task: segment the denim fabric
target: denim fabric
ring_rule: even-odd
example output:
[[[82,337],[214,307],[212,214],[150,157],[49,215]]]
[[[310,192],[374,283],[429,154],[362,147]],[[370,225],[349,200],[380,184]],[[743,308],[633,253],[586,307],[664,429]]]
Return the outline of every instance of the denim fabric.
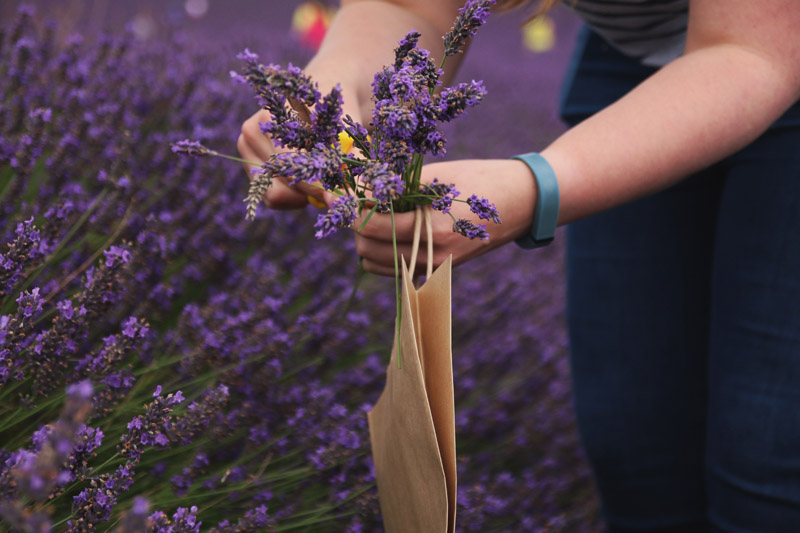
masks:
[[[575,408],[582,440],[593,467],[606,518],[612,531],[688,532],[701,531],[763,532],[800,532],[800,105],[795,105],[762,137],[738,153],[660,193],[571,224],[568,230],[568,307]],[[653,71],[617,53],[594,34],[584,32],[562,99],[562,115],[568,124],[576,123],[618,99]]]

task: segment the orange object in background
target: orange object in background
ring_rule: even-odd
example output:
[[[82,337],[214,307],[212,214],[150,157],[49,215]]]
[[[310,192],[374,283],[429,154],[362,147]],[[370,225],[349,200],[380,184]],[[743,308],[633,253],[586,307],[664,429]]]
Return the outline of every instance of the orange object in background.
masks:
[[[301,4],[295,9],[292,19],[292,31],[298,35],[302,44],[316,51],[320,46],[335,11],[335,9],[327,7],[318,2],[309,1]]]

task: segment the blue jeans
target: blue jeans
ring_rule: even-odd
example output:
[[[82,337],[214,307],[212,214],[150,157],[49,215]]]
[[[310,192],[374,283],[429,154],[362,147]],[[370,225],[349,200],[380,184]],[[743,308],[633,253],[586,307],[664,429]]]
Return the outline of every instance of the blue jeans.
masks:
[[[581,438],[595,474],[605,516],[611,531],[693,532],[697,531],[800,532],[800,105],[795,105],[757,141],[729,158],[660,193],[571,224],[568,230],[568,308],[575,407]],[[620,55],[593,34],[584,33],[562,101],[562,116],[573,125],[623,95],[654,71]]]

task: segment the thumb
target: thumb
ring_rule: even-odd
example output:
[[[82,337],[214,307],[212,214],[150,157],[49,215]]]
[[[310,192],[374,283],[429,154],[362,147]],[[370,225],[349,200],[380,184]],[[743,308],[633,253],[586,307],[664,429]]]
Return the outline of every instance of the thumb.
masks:
[[[338,198],[337,196],[329,191],[321,191],[322,193],[322,198],[325,203],[329,206]]]
[[[326,207],[326,202],[323,197],[323,191],[318,188],[303,182],[299,182],[291,186],[305,195],[308,202],[315,207],[321,209]]]

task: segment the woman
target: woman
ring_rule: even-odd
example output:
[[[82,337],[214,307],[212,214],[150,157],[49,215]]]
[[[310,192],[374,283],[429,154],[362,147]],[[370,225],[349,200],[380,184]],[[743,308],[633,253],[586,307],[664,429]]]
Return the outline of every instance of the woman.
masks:
[[[457,264],[530,233],[543,174],[554,172],[560,193],[557,224],[568,224],[569,317],[576,410],[581,435],[596,476],[607,521],[613,531],[800,531],[800,238],[800,104],[800,9],[793,0],[606,0],[579,0],[574,7],[596,31],[583,32],[564,95],[563,116],[572,127],[541,152],[544,161],[531,166],[518,159],[453,161],[426,165],[422,179],[455,183],[458,189],[490,198],[503,216],[503,225],[489,225],[490,241],[468,240],[453,233],[447,217],[433,217],[437,264],[452,253]],[[369,115],[372,74],[391,61],[394,44],[412,27],[423,33],[422,46],[441,58],[440,36],[448,30],[461,0],[344,0],[320,50],[305,70],[324,87],[341,82],[348,113],[358,120]],[[393,276],[394,267],[389,216],[377,216],[354,238],[367,271]],[[257,125],[268,118],[261,111],[244,124],[238,147],[247,159],[266,159],[274,150]],[[302,207],[316,190],[279,184],[270,189],[267,204],[277,209]],[[409,256],[414,215],[397,215],[398,252]],[[453,207],[456,218],[470,215]]]

